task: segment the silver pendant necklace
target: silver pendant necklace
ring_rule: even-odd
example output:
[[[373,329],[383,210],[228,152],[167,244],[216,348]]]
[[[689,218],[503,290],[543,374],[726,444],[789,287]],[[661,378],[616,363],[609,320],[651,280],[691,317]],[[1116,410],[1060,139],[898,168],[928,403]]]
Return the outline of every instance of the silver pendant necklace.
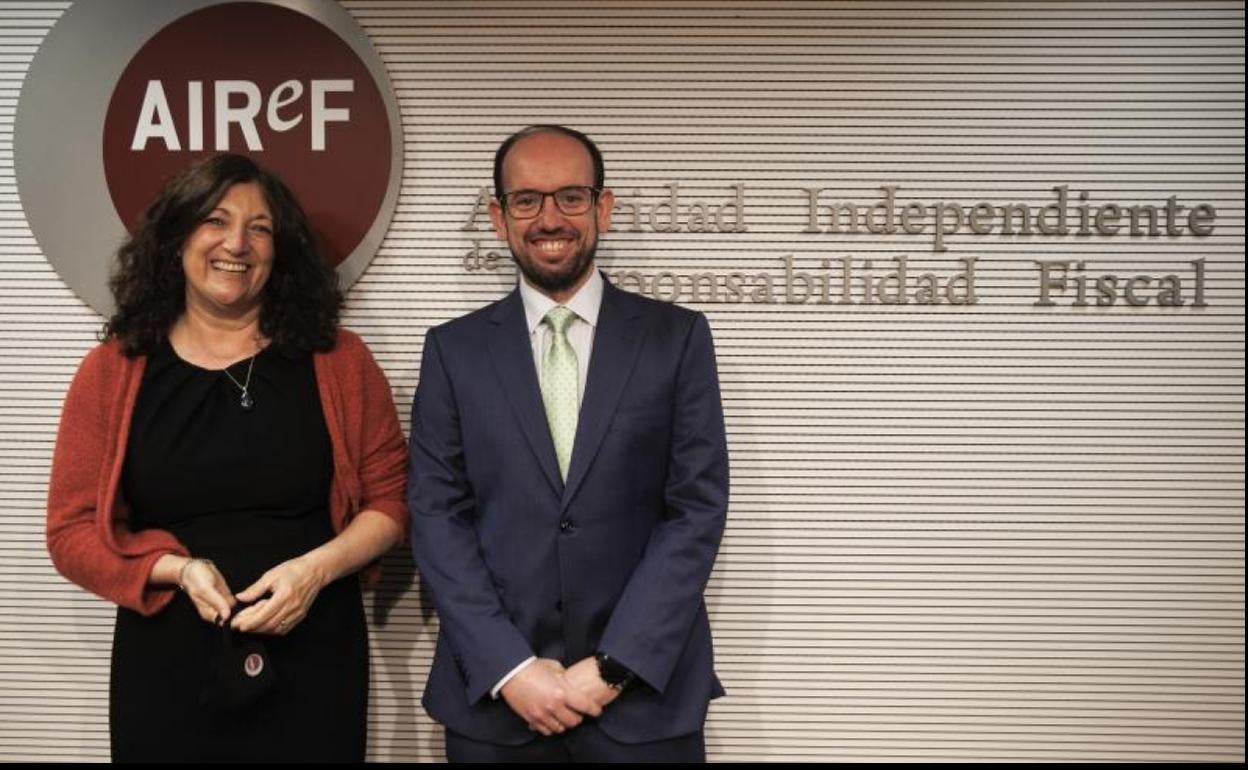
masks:
[[[243,410],[248,411],[254,407],[255,403],[254,399],[249,392],[249,387],[255,360],[257,354],[253,354],[249,361],[245,382],[241,383],[230,373],[228,366],[223,370],[226,375],[235,386],[241,390],[240,405]]]

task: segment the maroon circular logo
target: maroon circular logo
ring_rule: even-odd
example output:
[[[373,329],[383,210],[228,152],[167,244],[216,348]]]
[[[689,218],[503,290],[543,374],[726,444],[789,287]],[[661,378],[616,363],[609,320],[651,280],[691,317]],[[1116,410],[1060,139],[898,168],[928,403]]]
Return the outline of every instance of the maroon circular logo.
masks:
[[[264,667],[264,659],[260,654],[254,653],[247,655],[244,661],[244,670],[247,676],[254,678],[262,672]]]
[[[103,132],[103,159],[107,189],[122,223],[132,230],[163,183],[196,159],[220,152],[246,153],[283,178],[299,198],[329,262],[336,267],[353,253],[378,218],[389,188],[392,154],[389,118],[383,96],[364,62],[342,38],[313,18],[287,8],[255,2],[232,2],[206,7],[179,18],[156,32],[133,56],[119,78],[108,103]]]

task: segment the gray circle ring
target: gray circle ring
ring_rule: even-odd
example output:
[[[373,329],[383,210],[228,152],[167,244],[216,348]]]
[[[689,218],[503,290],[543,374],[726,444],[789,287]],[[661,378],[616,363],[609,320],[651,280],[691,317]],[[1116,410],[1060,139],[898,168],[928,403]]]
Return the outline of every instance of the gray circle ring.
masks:
[[[106,181],[103,158],[103,132],[108,105],[115,87],[129,61],[157,31],[194,10],[235,0],[111,0],[75,3],[53,26],[33,59],[20,94],[14,132],[14,165],[22,207],[40,248],[64,281],[90,306],[107,317],[114,307],[107,283],[114,253],[128,234],[113,206]],[[270,4],[286,7],[313,18],[337,34],[363,62],[377,84],[387,111],[392,142],[389,183],[378,213],[356,249],[336,268],[344,289],[352,285],[368,265],[383,240],[396,207],[401,183],[403,137],[397,103],[384,65],[359,24],[335,0],[284,0]]]

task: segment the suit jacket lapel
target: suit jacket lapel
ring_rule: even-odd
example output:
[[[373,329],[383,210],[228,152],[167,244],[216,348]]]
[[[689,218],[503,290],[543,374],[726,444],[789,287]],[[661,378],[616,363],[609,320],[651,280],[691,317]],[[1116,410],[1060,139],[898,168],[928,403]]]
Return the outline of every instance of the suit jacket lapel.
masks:
[[[627,301],[623,292],[606,282],[594,340],[584,397],[580,410],[567,482],[563,490],[562,507],[566,509],[584,478],[601,444],[641,348],[642,332],[640,304]]]
[[[543,405],[522,301],[517,289],[498,303],[490,319],[497,327],[489,346],[491,357],[500,387],[500,392],[504,394],[532,452],[556,495],[562,494],[564,485],[559,473],[556,456]]]

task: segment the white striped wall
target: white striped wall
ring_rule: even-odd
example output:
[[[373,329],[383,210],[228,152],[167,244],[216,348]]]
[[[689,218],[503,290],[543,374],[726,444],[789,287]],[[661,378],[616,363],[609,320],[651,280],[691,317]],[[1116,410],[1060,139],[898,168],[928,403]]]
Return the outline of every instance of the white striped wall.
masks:
[[[510,270],[466,273],[460,261],[475,239],[499,249],[488,229],[462,230],[500,139],[527,122],[568,122],[599,140],[616,192],[653,206],[678,182],[684,198],[719,202],[737,182],[747,185],[747,233],[612,232],[599,255],[607,271],[778,273],[785,254],[809,271],[823,259],[910,257],[912,270],[950,271],[958,257],[977,257],[978,305],[702,304],[716,335],[734,477],[729,526],[708,594],[726,698],[714,704],[707,728],[711,760],[1242,760],[1244,756],[1244,4],[1235,2],[391,2],[346,2],[391,71],[405,127],[405,179],[395,221],[379,254],[350,294],[347,324],[364,334],[389,375],[406,420],[425,329],[497,297],[515,280]],[[24,220],[12,175],[12,121],[25,68],[65,2],[0,2],[0,710],[0,760],[107,758],[107,662],[113,610],[55,575],[43,549],[43,502],[58,410],[71,374],[101,324],[46,263]],[[804,187],[827,187],[826,199],[874,203],[886,183],[918,202],[1051,204],[1054,184],[1091,192],[1094,203],[1216,205],[1216,230],[1206,238],[959,236],[935,254],[929,236],[805,234]],[[374,623],[370,757],[379,760],[441,759],[441,733],[418,706],[437,624],[403,555],[395,556],[384,591],[369,600]],[[1086,260],[1092,273],[1171,273],[1204,258],[1207,308],[1038,308],[1035,260]]]

